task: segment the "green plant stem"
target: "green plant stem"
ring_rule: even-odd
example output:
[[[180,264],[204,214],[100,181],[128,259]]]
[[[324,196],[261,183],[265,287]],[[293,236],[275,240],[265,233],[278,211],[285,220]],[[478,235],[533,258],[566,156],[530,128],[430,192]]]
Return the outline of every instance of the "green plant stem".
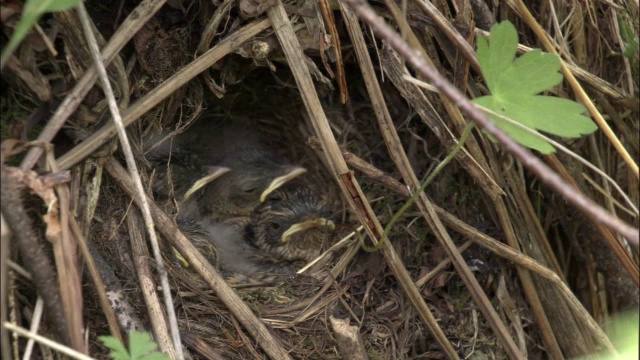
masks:
[[[368,252],[373,252],[380,249],[386,240],[391,229],[406,211],[413,205],[417,198],[427,187],[440,172],[453,160],[464,144],[466,140],[475,126],[472,122],[464,130],[458,142],[454,148],[447,156],[429,175],[426,180],[422,183],[420,187],[409,199],[392,217],[385,227],[384,231],[379,242],[371,247],[367,245],[361,235],[357,232],[356,233],[362,248],[363,249]]]

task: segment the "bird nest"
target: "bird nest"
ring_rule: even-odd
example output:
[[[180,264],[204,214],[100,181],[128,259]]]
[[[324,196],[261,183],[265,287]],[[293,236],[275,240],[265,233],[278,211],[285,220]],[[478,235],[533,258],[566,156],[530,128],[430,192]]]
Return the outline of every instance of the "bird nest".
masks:
[[[45,140],[31,143],[4,141],[2,157],[3,266],[3,320],[26,329],[38,321],[37,294],[44,299],[45,323],[39,333],[95,357],[108,358],[108,351],[96,337],[137,329],[151,332],[162,350],[176,357],[169,334],[174,313],[184,351],[192,358],[230,358],[385,359],[571,357],[612,349],[602,330],[611,315],[638,305],[637,247],[621,248],[610,229],[579,214],[487,136],[476,130],[446,168],[437,167],[453,150],[470,121],[443,92],[431,91],[397,51],[397,41],[381,41],[343,2],[228,0],[194,3],[122,2],[110,9],[98,1],[86,4],[108,67],[107,72],[128,134],[158,234],[160,265],[139,209],[141,202],[130,177],[103,92],[86,64],[94,63],[76,11],[56,12],[42,19],[40,32],[32,31],[2,72],[2,139]],[[263,281],[228,285],[215,267],[193,251],[168,207],[153,202],[154,165],[144,157],[144,140],[157,134],[180,135],[205,113],[249,122],[279,155],[308,170],[307,177],[335,201],[337,230],[332,247],[299,273],[275,276]],[[620,24],[637,36],[637,2],[624,9],[610,2],[575,4],[568,10],[528,1],[531,12],[570,60],[570,67],[608,118],[616,136],[638,164],[638,64],[621,55]],[[470,43],[499,19],[516,21],[522,44],[540,48],[533,23],[513,1],[496,6],[475,1],[408,2],[404,11],[392,0],[374,4],[374,11],[428,58],[428,62],[464,93],[486,93]],[[566,155],[549,155],[545,162],[596,202],[618,209],[618,218],[637,225],[637,217],[594,171]],[[576,153],[584,155],[618,183],[633,203],[638,204],[638,177],[603,133],[567,145]],[[3,356],[17,356],[28,348],[26,338],[13,339],[3,327]],[[4,27],[11,30],[20,8],[7,1]],[[412,197],[419,185],[435,173],[422,197]],[[170,312],[159,299],[167,288],[174,305]],[[554,90],[557,96],[569,98],[567,85]],[[26,186],[32,194],[22,200],[18,192]],[[5,237],[7,228],[14,232],[11,247]]]

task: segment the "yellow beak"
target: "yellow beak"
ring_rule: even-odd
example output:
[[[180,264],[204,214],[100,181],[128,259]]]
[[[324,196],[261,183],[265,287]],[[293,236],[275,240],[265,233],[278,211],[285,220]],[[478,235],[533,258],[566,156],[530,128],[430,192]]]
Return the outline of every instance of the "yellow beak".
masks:
[[[293,225],[282,234],[281,241],[282,243],[286,243],[289,239],[293,235],[298,232],[317,227],[328,227],[331,231],[335,229],[335,224],[330,220],[323,218],[313,218],[315,219],[310,219],[303,222],[299,223]]]
[[[301,167],[292,167],[288,173],[282,176],[275,178],[269,185],[262,193],[260,197],[260,201],[261,203],[265,201],[268,195],[286,183],[294,178],[307,172],[307,170]]]
[[[201,178],[195,182],[183,196],[183,201],[187,201],[193,194],[208,184],[226,173],[230,171],[230,169],[226,167],[210,167],[207,175]]]

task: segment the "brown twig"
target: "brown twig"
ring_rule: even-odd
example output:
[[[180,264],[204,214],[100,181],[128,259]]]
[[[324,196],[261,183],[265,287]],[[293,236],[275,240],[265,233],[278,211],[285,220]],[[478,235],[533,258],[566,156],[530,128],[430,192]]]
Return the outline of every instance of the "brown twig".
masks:
[[[352,39],[368,93],[374,108],[379,127],[392,160],[402,175],[404,180],[410,187],[415,194],[407,204],[414,200],[424,218],[430,227],[460,276],[478,308],[482,313],[508,355],[513,359],[521,358],[522,354],[513,340],[508,330],[491,303],[489,299],[457,249],[430,201],[423,192],[424,187],[418,180],[405,152],[388,110],[381,89],[375,76],[373,66],[364,43],[364,39],[355,15],[346,5],[341,5],[347,26]],[[468,125],[456,147],[458,149],[465,143],[472,128]],[[456,156],[457,150],[452,149],[451,156]],[[444,161],[440,166],[445,165]]]
[[[382,240],[383,244],[381,250],[400,285],[420,316],[449,358],[458,359],[458,354],[442,330],[419,292],[405,267],[390,242],[382,239],[383,230],[381,225],[353,174],[349,170],[345,161],[342,156],[318,97],[300,45],[281,2],[277,0],[275,4],[267,11],[293,74],[301,96],[313,125],[314,131],[321,141],[323,149],[327,156],[330,167],[351,207],[374,243]]]
[[[63,183],[54,186],[58,201],[57,207],[58,213],[49,212],[44,217],[47,226],[46,237],[52,243],[61,293],[66,312],[68,326],[71,338],[71,344],[74,349],[81,352],[88,353],[83,336],[83,305],[81,275],[80,265],[77,258],[77,242],[71,233],[69,223],[72,216],[70,208],[70,197],[68,184]],[[47,150],[48,167],[54,172],[58,172],[53,156],[52,151]],[[50,236],[49,229],[52,225],[49,221],[53,222],[53,228],[60,227]]]
[[[97,292],[100,305],[105,315],[112,336],[124,343],[124,339],[119,329],[114,309],[110,306],[108,298],[105,291],[106,287],[102,277],[96,266],[96,262],[83,235],[79,225],[74,217],[70,217],[70,221],[71,229],[77,242],[82,254],[91,278],[92,279]]]
[[[348,96],[348,92],[345,71],[340,40],[337,28],[335,23],[335,19],[328,0],[320,0],[318,4],[322,13],[325,23],[328,28],[336,53],[336,67],[337,79],[340,97],[340,101],[342,104],[346,103]]]
[[[2,199],[1,203],[2,213],[13,234],[28,271],[32,274],[34,285],[44,301],[48,316],[62,343],[69,344],[70,340],[60,293],[55,276],[54,268],[43,247],[42,241],[38,240],[32,229],[32,225],[24,208],[20,193],[19,176],[15,171],[12,175],[7,167],[2,166],[0,183]]]

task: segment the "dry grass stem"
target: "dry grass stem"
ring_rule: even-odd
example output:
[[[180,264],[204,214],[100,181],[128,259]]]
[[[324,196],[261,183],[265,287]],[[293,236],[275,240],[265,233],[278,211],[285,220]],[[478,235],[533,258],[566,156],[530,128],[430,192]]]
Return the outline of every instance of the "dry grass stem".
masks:
[[[83,360],[94,360],[94,358],[86,355],[71,348],[65,346],[40,335],[31,332],[23,328],[19,327],[14,324],[7,322],[3,323],[3,327],[21,336],[33,339],[39,343],[48,347],[56,350],[74,359]]]
[[[167,272],[160,250],[145,190],[141,180],[129,141],[111,85],[103,62],[101,58],[99,48],[93,33],[89,16],[82,3],[77,8],[93,58],[101,84],[108,102],[109,107],[125,157],[128,169],[136,187],[136,191],[141,202],[140,206],[151,245],[159,276],[162,286],[167,320],[173,341],[174,353],[171,357],[180,360],[184,358],[173,300],[169,284]],[[162,346],[167,346],[165,341]]]

